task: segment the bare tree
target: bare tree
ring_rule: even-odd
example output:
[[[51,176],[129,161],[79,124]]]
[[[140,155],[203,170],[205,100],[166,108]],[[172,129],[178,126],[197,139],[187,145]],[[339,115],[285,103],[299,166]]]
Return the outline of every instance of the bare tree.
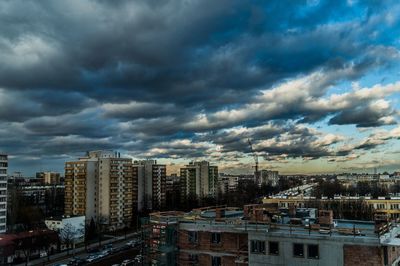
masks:
[[[77,228],[71,224],[67,222],[60,231],[59,233],[61,242],[66,245],[67,249],[67,254],[69,254],[69,250],[71,246],[73,251],[74,252],[76,240],[80,238],[84,235],[83,229],[80,228],[84,228],[83,225],[79,228]]]

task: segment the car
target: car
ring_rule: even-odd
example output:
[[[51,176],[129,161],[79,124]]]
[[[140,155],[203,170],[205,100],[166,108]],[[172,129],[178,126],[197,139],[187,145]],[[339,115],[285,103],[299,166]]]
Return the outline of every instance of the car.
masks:
[[[42,258],[47,256],[48,255],[46,251],[41,251],[40,254],[41,259]]]
[[[107,249],[106,249],[102,251],[101,250],[100,255],[105,256],[109,256],[107,255],[111,254],[111,250]]]
[[[91,254],[93,255],[89,255],[86,259],[86,262],[92,262],[100,258],[102,258],[97,254]]]
[[[107,244],[103,246],[103,249],[112,249],[113,248],[113,244],[109,243],[111,244]]]
[[[124,260],[121,264],[121,266],[124,266],[133,265],[133,261],[128,259],[126,260]]]
[[[134,247],[140,244],[142,242],[138,239],[134,239],[129,241],[125,244],[132,247]]]
[[[68,265],[75,266],[79,266],[84,264],[85,262],[84,260],[78,257],[75,257],[71,259],[68,263]]]

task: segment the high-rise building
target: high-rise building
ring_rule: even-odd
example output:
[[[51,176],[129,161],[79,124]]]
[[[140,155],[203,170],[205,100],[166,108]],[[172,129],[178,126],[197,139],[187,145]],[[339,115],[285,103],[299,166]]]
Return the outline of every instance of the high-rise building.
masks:
[[[43,179],[43,183],[49,185],[57,185],[61,183],[61,180],[60,173],[54,172],[37,172],[36,174],[36,178],[38,178]]]
[[[133,203],[137,195],[137,184],[133,174],[131,158],[121,158],[119,154],[108,151],[94,151],[88,153],[86,157],[80,158],[76,161],[68,162],[65,165],[65,215],[85,215],[87,223],[93,218],[96,222],[106,227],[110,230],[120,229],[131,224],[132,218]]]
[[[180,181],[180,177],[176,174],[172,174],[166,177],[166,205],[169,206],[176,206],[181,203],[180,202],[181,196],[180,190],[181,192]]]
[[[210,197],[215,197],[217,192],[218,182],[218,166],[212,166],[206,161],[202,161],[200,162],[191,162],[183,168],[180,169],[181,184],[181,188],[183,196],[191,195],[195,195],[200,198],[209,196]]]
[[[269,184],[273,186],[277,186],[279,183],[279,173],[278,171],[266,170],[261,170],[261,175],[260,184],[258,185]]]
[[[140,161],[135,161],[133,165],[133,173],[137,176],[138,184],[138,203],[137,208],[139,211],[146,210],[158,210],[162,209],[165,205],[166,195],[166,165],[157,164],[157,160],[142,160]]]
[[[7,207],[7,178],[8,160],[8,156],[5,154],[1,154],[0,152],[0,233],[2,233],[6,232],[6,227]]]

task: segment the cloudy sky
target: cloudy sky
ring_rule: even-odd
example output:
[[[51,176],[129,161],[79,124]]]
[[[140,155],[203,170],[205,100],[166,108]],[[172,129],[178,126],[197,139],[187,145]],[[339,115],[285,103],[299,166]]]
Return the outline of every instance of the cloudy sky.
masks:
[[[326,1],[322,0],[294,1],[189,0],[97,1],[20,1],[0,1],[0,149],[10,155],[10,171],[22,171],[26,176],[41,170],[63,171],[64,162],[95,149],[113,149],[133,158],[153,158],[170,165],[170,173],[190,160],[206,159],[216,164],[225,172],[242,173],[251,172],[253,162],[246,139],[251,138],[262,168],[272,168],[285,173],[306,173],[368,171],[400,170],[400,38],[400,5],[398,1]]]

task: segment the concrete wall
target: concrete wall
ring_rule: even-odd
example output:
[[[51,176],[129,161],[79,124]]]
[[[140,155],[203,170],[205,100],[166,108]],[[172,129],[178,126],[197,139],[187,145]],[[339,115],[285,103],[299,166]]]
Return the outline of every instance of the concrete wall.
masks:
[[[109,223],[110,209],[110,163],[111,159],[109,158],[102,158],[100,159],[99,160],[99,180],[98,178],[99,188],[98,187],[99,193],[97,194],[102,196],[97,200],[99,201],[98,208],[98,212],[99,218],[100,218],[104,219],[103,223]]]
[[[346,239],[333,239],[328,236],[319,238],[318,239],[310,237],[297,237],[288,235],[272,236],[265,232],[258,231],[256,232],[249,232],[249,265],[311,265],[337,266],[342,265],[355,265],[353,264],[345,264],[345,259],[349,257],[344,257],[344,246],[346,243]],[[251,254],[250,245],[251,240],[258,240],[265,241],[266,254]],[[319,259],[308,258],[307,244],[319,244]],[[300,243],[304,244],[304,258],[298,258],[293,256],[293,243]],[[275,241],[279,243],[279,255],[268,255],[269,241]],[[358,239],[354,239],[355,244]]]
[[[86,186],[86,194],[85,192],[86,198],[86,210],[85,214],[87,222],[89,222],[92,218],[96,220],[97,218],[97,214],[95,206],[96,200],[95,191],[98,196],[98,191],[96,191],[97,185],[97,161],[87,161]]]

